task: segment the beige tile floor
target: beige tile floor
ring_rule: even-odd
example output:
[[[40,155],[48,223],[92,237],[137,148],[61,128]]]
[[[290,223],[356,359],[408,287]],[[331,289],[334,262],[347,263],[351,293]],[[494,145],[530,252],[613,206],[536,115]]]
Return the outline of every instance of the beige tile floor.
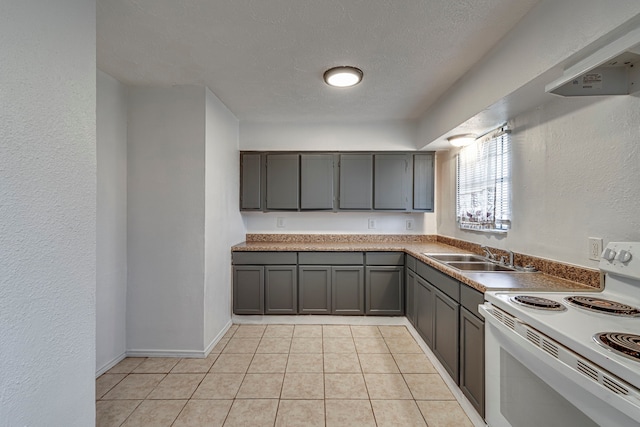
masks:
[[[447,386],[404,326],[290,325],[234,325],[206,359],[150,358],[126,358],[96,380],[96,398],[97,426],[288,426],[292,427],[315,426],[396,426],[463,427],[472,425]]]

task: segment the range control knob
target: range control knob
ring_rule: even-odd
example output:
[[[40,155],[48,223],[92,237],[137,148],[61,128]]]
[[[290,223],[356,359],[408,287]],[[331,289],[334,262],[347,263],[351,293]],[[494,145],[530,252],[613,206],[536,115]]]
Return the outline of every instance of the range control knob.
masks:
[[[604,259],[611,262],[612,261],[614,260],[616,256],[616,252],[613,250],[609,248],[606,248],[603,252],[601,256]]]
[[[631,260],[632,256],[631,252],[624,250],[620,250],[617,257],[620,262],[625,263],[629,262]]]

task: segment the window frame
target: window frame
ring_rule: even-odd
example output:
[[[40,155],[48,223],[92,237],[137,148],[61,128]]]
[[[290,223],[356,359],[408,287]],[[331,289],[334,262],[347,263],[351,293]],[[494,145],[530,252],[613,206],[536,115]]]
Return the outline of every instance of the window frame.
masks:
[[[502,127],[478,139],[473,143],[461,149],[456,155],[456,181],[455,208],[456,222],[461,230],[506,234],[511,227],[512,219],[512,168],[511,155],[512,151],[511,132],[508,128]]]

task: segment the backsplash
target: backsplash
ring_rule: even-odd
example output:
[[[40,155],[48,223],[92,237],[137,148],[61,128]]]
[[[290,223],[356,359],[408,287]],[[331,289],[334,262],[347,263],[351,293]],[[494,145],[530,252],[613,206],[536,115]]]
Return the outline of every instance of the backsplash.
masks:
[[[568,280],[581,283],[596,288],[602,288],[600,271],[598,270],[569,264],[547,259],[514,252],[514,265],[521,266],[531,265],[543,273]],[[437,235],[436,240],[437,242],[460,248],[460,249],[484,256],[484,251],[481,249],[482,245],[444,236]],[[501,256],[508,256],[508,252],[497,248],[489,247],[492,253],[496,255],[499,260]]]
[[[246,242],[277,242],[286,243],[290,242],[311,243],[396,243],[400,242],[415,243],[437,242],[437,235],[417,235],[391,234],[393,235],[379,234],[246,234]]]

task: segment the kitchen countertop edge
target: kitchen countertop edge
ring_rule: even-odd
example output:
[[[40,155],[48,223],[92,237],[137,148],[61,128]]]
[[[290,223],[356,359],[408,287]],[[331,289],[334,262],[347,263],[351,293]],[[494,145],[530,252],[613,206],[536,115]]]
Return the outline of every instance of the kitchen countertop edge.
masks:
[[[453,246],[435,242],[416,243],[412,242],[403,243],[399,242],[387,243],[374,242],[364,243],[307,243],[275,242],[245,242],[232,246],[232,252],[276,252],[280,251],[289,252],[305,252],[309,251],[328,252],[392,251],[405,253],[481,292],[501,290],[510,291],[524,290],[529,291],[554,292],[587,291],[598,292],[600,290],[584,284],[541,273],[510,272],[468,272],[462,272],[426,256],[424,253],[432,254],[443,253],[458,253],[463,254],[469,252]]]

